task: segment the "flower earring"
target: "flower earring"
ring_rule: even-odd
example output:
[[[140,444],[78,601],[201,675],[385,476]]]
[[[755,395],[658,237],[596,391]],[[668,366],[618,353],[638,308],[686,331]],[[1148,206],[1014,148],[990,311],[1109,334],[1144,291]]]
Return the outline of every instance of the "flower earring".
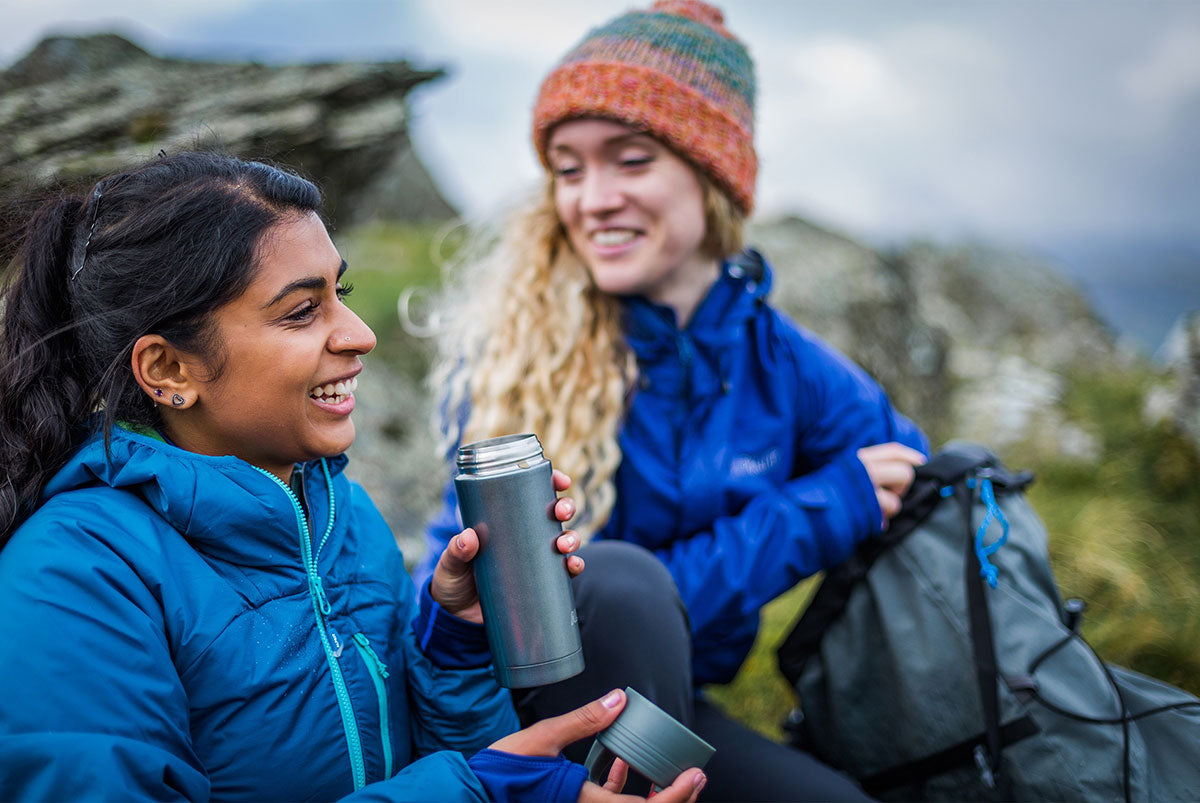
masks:
[[[163,394],[163,390],[160,388],[155,388],[154,390],[154,394],[156,398],[162,398]]]

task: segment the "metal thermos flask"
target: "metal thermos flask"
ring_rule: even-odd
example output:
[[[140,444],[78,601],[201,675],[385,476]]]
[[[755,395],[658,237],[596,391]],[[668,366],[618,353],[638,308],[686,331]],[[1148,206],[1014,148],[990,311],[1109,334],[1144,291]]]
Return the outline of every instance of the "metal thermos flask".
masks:
[[[475,529],[480,539],[480,551],[473,564],[487,636],[499,684],[509,688],[526,688],[554,683],[582,672],[584,663],[578,623],[564,556],[557,551],[556,540],[563,530],[552,512],[556,499],[551,476],[552,469],[535,434],[501,436],[459,447],[455,488],[464,525]]]

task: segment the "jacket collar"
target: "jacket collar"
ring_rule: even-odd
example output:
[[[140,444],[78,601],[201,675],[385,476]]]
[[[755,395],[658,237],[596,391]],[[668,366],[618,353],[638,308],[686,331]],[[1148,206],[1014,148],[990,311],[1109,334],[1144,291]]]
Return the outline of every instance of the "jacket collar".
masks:
[[[742,337],[745,324],[765,301],[771,286],[771,270],[758,252],[748,249],[723,263],[720,274],[683,330],[678,329],[673,310],[653,303],[642,297],[624,298],[625,335],[639,362],[641,389],[652,387],[663,393],[679,393],[686,384],[694,391],[703,392],[722,388],[727,371],[721,354]]]
[[[113,430],[107,455],[102,434],[93,435],[52,479],[43,493],[43,502],[58,494],[80,489],[106,487],[126,491],[139,497],[198,550],[244,565],[294,565],[299,545],[297,512],[282,484],[235,456],[213,457],[189,452],[158,439],[117,426]],[[309,501],[310,518],[319,538],[329,520],[329,492],[321,460],[302,465]],[[343,471],[347,459],[343,454],[325,461],[331,482]]]

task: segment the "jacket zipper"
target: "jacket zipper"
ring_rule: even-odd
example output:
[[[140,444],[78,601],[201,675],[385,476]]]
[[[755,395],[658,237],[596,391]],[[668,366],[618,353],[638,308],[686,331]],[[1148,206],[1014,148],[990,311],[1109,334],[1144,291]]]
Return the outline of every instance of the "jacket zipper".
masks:
[[[325,618],[331,611],[317,568],[317,559],[320,549],[314,554],[312,548],[312,538],[306,517],[298,499],[288,485],[270,472],[256,466],[257,470],[275,482],[286,494],[292,504],[297,518],[301,551],[318,630],[330,669],[344,727],[355,790],[361,789],[366,783],[365,764],[362,751],[361,740],[349,695],[339,663],[330,642],[330,633],[327,628]],[[321,464],[324,471],[329,495],[329,520],[326,532],[321,542],[321,547],[329,537],[333,527],[335,510],[333,489],[326,462],[323,458]]]
[[[385,763],[384,778],[390,778],[392,774],[393,760],[389,723],[387,690],[384,681],[388,676],[387,668],[370,645],[369,641],[363,633],[359,632],[352,637],[366,665],[374,683],[379,704],[380,729]]]

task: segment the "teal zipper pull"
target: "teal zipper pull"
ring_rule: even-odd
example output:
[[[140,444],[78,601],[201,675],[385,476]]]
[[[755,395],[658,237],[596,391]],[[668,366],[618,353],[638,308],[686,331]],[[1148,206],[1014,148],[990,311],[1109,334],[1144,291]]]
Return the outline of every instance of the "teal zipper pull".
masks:
[[[309,582],[310,590],[317,602],[320,611],[323,615],[327,616],[331,613],[332,609],[325,592],[323,588],[323,582],[321,577],[314,573],[309,573]]]
[[[381,677],[386,678],[389,676],[386,666],[371,647],[368,638],[360,632],[353,635],[353,639],[362,649],[364,655],[368,656]]]

